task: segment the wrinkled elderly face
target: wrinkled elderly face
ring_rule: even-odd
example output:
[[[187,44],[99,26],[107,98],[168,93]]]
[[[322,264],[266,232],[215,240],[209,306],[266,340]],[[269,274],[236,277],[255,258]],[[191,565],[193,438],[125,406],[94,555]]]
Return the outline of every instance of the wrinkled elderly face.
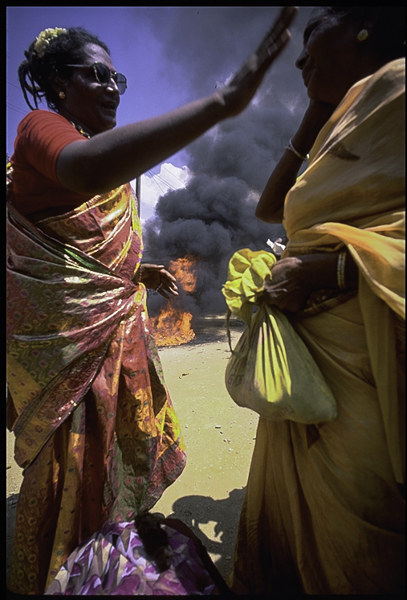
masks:
[[[304,45],[303,50],[296,62],[296,66],[301,70],[309,98],[336,105],[340,102],[348,90],[359,78],[359,48],[357,37],[359,29],[358,24],[341,21],[337,15],[329,13],[326,8],[320,7],[313,11],[304,32],[303,41]]]
[[[100,46],[93,44],[86,44],[80,64],[89,65],[89,68],[72,68],[72,77],[65,83],[64,90],[66,97],[57,107],[60,114],[80,125],[92,135],[111,129],[116,126],[116,112],[120,101],[118,88],[112,79],[108,86],[103,86],[98,83],[91,65],[96,62],[101,62],[107,65],[113,73],[115,70],[110,57]]]

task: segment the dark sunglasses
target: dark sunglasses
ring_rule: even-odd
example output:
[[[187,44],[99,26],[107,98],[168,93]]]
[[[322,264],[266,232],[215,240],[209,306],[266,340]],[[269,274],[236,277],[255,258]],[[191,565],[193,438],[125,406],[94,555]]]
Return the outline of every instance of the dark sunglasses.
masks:
[[[71,64],[65,65],[69,67],[86,68],[93,68],[96,80],[101,86],[107,86],[110,82],[112,78],[117,86],[121,96],[125,91],[127,87],[127,80],[125,76],[121,73],[115,72],[110,71],[109,67],[103,63],[99,62],[96,62],[91,65],[81,65]]]

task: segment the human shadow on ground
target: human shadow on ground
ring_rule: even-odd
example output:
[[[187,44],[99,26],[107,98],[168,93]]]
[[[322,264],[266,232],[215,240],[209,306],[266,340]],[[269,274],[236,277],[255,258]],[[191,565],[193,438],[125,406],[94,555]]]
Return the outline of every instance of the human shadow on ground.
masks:
[[[216,500],[208,496],[196,495],[187,496],[180,498],[174,502],[171,513],[167,517],[176,518],[188,525],[205,547],[208,553],[215,554],[220,557],[213,561],[226,582],[232,570],[232,562],[237,529],[244,493],[244,489],[233,489],[227,498]],[[18,494],[13,494],[7,498],[6,508],[7,512],[6,543],[7,547],[6,556],[6,579],[10,570],[14,532],[15,516]],[[214,532],[216,540],[210,539],[200,527],[214,521]]]
[[[197,495],[185,496],[175,501],[172,507],[173,512],[166,516],[179,519],[187,525],[203,543],[208,553],[219,555],[214,561],[217,568],[226,581],[232,571],[233,555],[241,507],[245,490],[244,489],[235,489],[230,492],[228,498],[216,500],[208,496]],[[214,521],[214,532],[216,540],[209,538],[199,526],[207,524]]]
[[[218,555],[213,561],[226,582],[232,570],[234,548],[242,503],[245,489],[233,489],[227,498],[216,500],[209,496],[193,495],[181,497],[173,503],[172,512],[165,516],[179,519],[187,525],[203,543],[208,553]],[[6,576],[8,574],[11,563],[14,531],[16,506],[19,494],[13,494],[7,498],[6,506],[7,514],[6,537]],[[210,538],[200,527],[214,521],[214,532],[215,540]]]

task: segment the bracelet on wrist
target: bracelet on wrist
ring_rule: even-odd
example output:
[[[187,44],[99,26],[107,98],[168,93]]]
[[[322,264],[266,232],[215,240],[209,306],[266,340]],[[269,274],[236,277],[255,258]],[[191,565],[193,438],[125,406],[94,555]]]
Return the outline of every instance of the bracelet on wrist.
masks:
[[[338,256],[337,265],[337,283],[340,290],[346,290],[347,288],[345,278],[345,269],[346,255],[346,251],[341,251]]]
[[[304,156],[297,151],[294,147],[292,143],[292,141],[291,139],[288,143],[288,145],[283,148],[292,152],[300,159],[304,162],[308,160],[309,160],[309,154],[308,154],[305,156]]]

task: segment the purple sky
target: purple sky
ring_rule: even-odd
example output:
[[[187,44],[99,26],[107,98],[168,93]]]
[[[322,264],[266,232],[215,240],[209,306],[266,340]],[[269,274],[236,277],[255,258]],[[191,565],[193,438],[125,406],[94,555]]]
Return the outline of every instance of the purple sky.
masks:
[[[7,7],[6,20],[7,68],[7,153],[11,155],[18,122],[29,109],[22,96],[17,77],[17,68],[24,58],[24,52],[42,29],[52,27],[83,26],[99,36],[110,47],[116,68],[125,73],[128,79],[128,89],[122,98],[118,116],[119,125],[157,115],[212,91],[217,81],[224,81],[255,47],[272,23],[278,7],[65,7]],[[309,14],[309,7],[304,7],[292,28],[294,40],[278,62],[287,62],[287,81],[293,72],[300,84],[300,76],[293,66],[293,60],[300,47],[301,35],[298,28]]]
[[[104,7],[7,7],[7,152],[11,154],[17,126],[20,119],[30,110],[24,100],[17,78],[17,68],[24,59],[24,52],[42,29],[50,27],[82,26],[99,36],[110,48],[116,68],[125,73],[128,79],[128,88],[125,95],[121,98],[121,105],[118,115],[118,124],[120,125],[159,114],[185,100],[186,94],[168,85],[165,74],[160,74],[162,63],[160,42],[156,38],[149,23],[148,8]],[[171,13],[173,8],[160,9]],[[161,89],[165,90],[164,94],[160,93]],[[158,85],[161,78],[162,86]],[[153,92],[149,94],[148,87]]]
[[[256,201],[284,147],[294,133],[308,103],[306,91],[295,61],[302,49],[302,34],[312,8],[302,6],[291,29],[292,40],[270,69],[250,106],[238,117],[223,121],[185,149],[141,177],[141,218],[144,226],[145,260],[162,262],[192,253],[200,256],[200,290],[187,300],[201,310],[223,310],[224,304],[221,287],[226,278],[228,258],[239,248],[268,249],[267,239],[275,239],[285,232],[280,225],[263,224],[253,216]],[[258,45],[273,23],[280,7],[7,7],[7,153],[11,156],[18,123],[28,111],[17,78],[18,65],[24,60],[24,51],[44,28],[82,26],[99,36],[110,48],[114,65],[128,77],[128,89],[122,97],[118,113],[118,124],[122,125],[158,115],[210,93],[229,78]]]

